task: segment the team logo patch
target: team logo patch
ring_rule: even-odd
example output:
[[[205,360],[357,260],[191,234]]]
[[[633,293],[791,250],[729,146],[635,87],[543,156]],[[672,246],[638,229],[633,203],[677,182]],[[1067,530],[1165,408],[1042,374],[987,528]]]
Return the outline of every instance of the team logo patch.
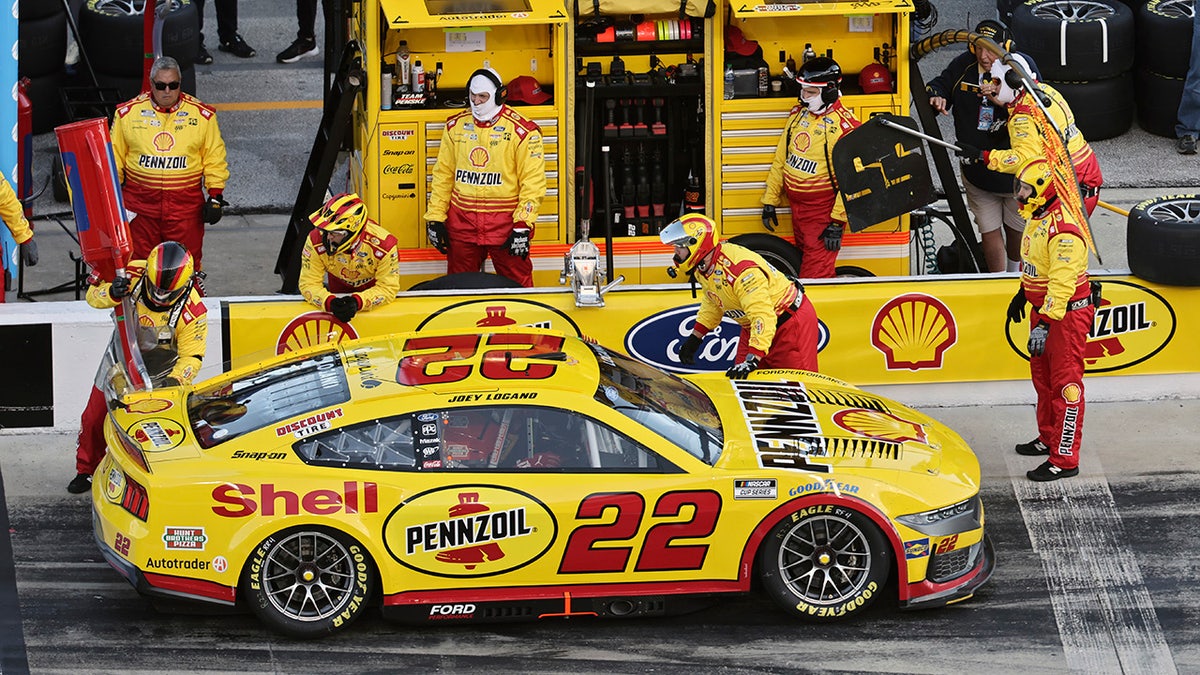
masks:
[[[164,131],[155,135],[153,141],[153,145],[157,151],[164,153],[169,151],[175,146],[175,138],[168,132]]]

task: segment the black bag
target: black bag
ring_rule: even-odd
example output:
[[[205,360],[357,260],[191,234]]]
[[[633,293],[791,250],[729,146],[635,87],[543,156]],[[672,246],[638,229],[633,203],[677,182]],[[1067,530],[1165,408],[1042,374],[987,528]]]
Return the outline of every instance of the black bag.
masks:
[[[713,16],[716,8],[714,0],[575,0],[575,16],[582,19],[594,16],[608,15],[665,14],[677,13],[682,18],[686,16],[701,18],[709,18]]]

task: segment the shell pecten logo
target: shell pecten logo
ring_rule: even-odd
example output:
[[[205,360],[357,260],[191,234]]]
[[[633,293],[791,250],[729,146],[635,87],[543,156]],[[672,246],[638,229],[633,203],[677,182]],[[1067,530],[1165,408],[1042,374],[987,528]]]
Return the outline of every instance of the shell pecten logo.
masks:
[[[276,350],[277,355],[300,350],[316,344],[331,343],[338,343],[345,340],[358,338],[358,334],[350,324],[339,321],[332,314],[321,311],[305,312],[291,320],[283,329],[277,339]]]
[[[947,306],[935,297],[918,293],[909,293],[894,298],[882,306],[873,320],[871,331],[871,342],[885,357],[887,370],[942,368],[944,353],[957,342],[957,327],[955,319]]]
[[[415,496],[400,504],[388,517],[384,526],[384,543],[390,555],[405,567],[433,576],[462,578],[491,576],[516,570],[537,560],[549,550],[556,537],[557,523],[552,512],[542,503],[529,494],[507,487],[480,485],[459,485],[435,489]]]

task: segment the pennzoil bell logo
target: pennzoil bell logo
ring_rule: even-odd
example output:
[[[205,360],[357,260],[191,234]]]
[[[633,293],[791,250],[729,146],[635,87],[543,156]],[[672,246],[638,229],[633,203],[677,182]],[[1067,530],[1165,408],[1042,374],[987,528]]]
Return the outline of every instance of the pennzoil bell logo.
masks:
[[[945,304],[931,296],[919,293],[909,293],[894,298],[882,306],[873,320],[871,330],[871,344],[884,355],[887,370],[917,370],[943,367],[944,353],[957,342],[957,326],[955,318]]]
[[[400,504],[388,517],[384,526],[384,542],[388,551],[397,562],[413,570],[434,576],[462,578],[489,576],[513,571],[534,562],[548,551],[556,538],[557,523],[551,511],[542,503],[529,494],[506,487],[478,485],[459,485],[432,490],[415,496]]]
[[[422,321],[415,330],[434,329],[449,329],[470,330],[480,328],[496,328],[508,326],[517,326],[550,329],[581,335],[578,325],[568,316],[556,308],[537,302],[514,298],[492,299],[465,301],[442,308]]]
[[[1177,327],[1177,320],[1173,308],[1164,297],[1148,288],[1129,281],[1102,279],[1102,300],[1096,308],[1092,326],[1084,350],[1085,373],[1098,373],[1119,371],[1144,362],[1159,353],[1171,342]],[[1017,324],[1010,322],[1006,324],[1008,344],[1021,357],[1027,359],[1028,322]]]
[[[138,421],[127,429],[127,433],[147,451],[165,451],[177,447],[185,437],[184,429],[180,423],[174,420],[166,418],[151,418]]]

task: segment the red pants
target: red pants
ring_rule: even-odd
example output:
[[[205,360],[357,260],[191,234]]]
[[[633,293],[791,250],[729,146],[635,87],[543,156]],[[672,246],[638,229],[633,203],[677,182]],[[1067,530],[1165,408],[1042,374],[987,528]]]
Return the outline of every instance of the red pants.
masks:
[[[759,368],[797,369],[818,372],[818,358],[819,326],[814,306],[808,298],[804,296],[801,305],[794,314],[777,329],[769,351],[760,363]],[[735,363],[741,362],[749,351],[748,340],[744,336],[739,341]]]
[[[835,193],[831,191],[827,196],[805,195],[803,201],[794,200],[792,194],[788,195],[793,229],[796,245],[802,257],[798,276],[803,279],[836,277],[836,259],[839,252],[827,250],[822,239],[824,231],[832,221],[830,216],[835,200]]]
[[[126,209],[136,214],[129,225],[133,248],[133,259],[144,260],[155,246],[166,241],[175,241],[185,246],[194,258],[197,271],[201,269],[204,228],[203,217],[204,195],[199,186],[185,190],[164,190],[127,181],[122,188]]]
[[[485,260],[490,256],[497,273],[513,280],[525,287],[533,287],[531,259],[514,256],[509,253],[507,245],[486,246],[462,241],[450,236],[448,259],[448,273],[475,272],[480,271]]]
[[[76,469],[77,473],[91,475],[102,460],[106,451],[106,444],[103,433],[103,425],[108,412],[107,402],[103,393],[97,388],[93,386],[86,406],[81,417],[81,428],[78,438]]]
[[[1037,396],[1036,415],[1040,440],[1049,448],[1049,461],[1060,468],[1071,469],[1078,467],[1085,405],[1083,382],[1085,346],[1093,321],[1094,307],[1090,306],[1067,312],[1061,321],[1047,321],[1050,327],[1045,351],[1042,356],[1030,356],[1031,377]],[[1031,312],[1030,328],[1043,318],[1036,310]]]

